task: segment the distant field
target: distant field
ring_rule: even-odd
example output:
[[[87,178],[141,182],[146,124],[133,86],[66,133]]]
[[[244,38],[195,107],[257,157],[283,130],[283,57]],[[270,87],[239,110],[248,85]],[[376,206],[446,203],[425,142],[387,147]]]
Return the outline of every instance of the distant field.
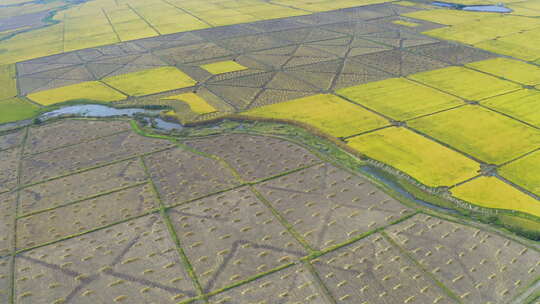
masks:
[[[348,141],[348,145],[371,158],[376,159],[408,174],[422,183],[431,187],[446,186],[450,186],[468,179],[476,175],[479,169],[479,165],[472,160],[443,146],[404,128],[400,128],[392,127],[352,138]]]

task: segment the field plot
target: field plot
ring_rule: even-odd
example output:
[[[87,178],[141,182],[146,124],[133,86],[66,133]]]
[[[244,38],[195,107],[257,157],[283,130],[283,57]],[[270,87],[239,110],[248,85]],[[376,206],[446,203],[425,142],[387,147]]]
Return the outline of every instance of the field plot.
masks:
[[[14,148],[8,150],[0,151],[0,192],[7,191],[15,187],[17,183],[17,179],[19,160],[20,148]]]
[[[324,164],[297,172],[257,185],[256,188],[289,223],[316,249],[321,249],[333,246],[366,232],[393,222],[410,213],[412,211],[369,183],[366,179],[356,176],[327,164]]]
[[[190,87],[197,83],[187,75],[179,70],[175,67],[161,67],[153,69],[146,70],[104,78],[103,81],[109,85],[131,96],[139,96],[152,94],[181,88]]]
[[[212,74],[217,75],[215,74],[220,74],[245,70],[247,69],[246,67],[234,61],[225,61],[221,62],[217,62],[203,65],[200,67]]]
[[[448,42],[439,42],[439,43],[410,47],[406,49],[415,53],[441,61],[456,65],[465,64],[472,62],[489,59],[495,57],[496,55],[474,48]]]
[[[407,120],[419,116],[450,108],[464,103],[460,99],[431,88],[424,86],[403,78],[392,78],[389,79],[338,90],[337,93],[347,98],[385,115],[397,120]]]
[[[60,175],[114,161],[131,157],[140,154],[148,153],[163,149],[173,145],[167,140],[145,138],[134,133],[128,132],[118,134],[73,146],[69,146],[46,152],[30,156],[23,159],[23,169],[21,177],[23,184],[31,183]]]
[[[507,81],[501,80],[495,77],[461,67],[450,67],[442,69],[420,73],[408,76],[409,78],[423,83],[443,91],[469,100],[478,101],[490,97],[513,91],[522,87],[518,85]]]
[[[316,282],[312,274],[302,266],[295,266],[276,272],[261,279],[227,291],[209,299],[210,304],[256,303],[298,303],[321,304],[327,304],[332,303],[326,297],[320,287]]]
[[[214,159],[209,158],[177,148],[156,153],[145,158],[150,174],[160,194],[163,204],[172,205],[231,188],[239,184],[230,170],[221,163]]]
[[[29,94],[27,97],[33,101],[45,106],[70,101],[88,101],[109,102],[118,101],[126,98],[125,95],[107,86],[100,82],[94,81],[90,81],[88,82],[82,82],[77,84],[51,89]]]
[[[533,153],[506,165],[498,169],[499,174],[511,181],[519,185],[540,197],[540,150]]]
[[[0,135],[0,150],[3,150],[11,148],[20,144],[21,144],[24,136],[24,129]]]
[[[17,121],[20,120],[29,119],[33,117],[39,113],[39,107],[33,104],[19,98],[11,98],[0,101],[0,124]]]
[[[205,198],[187,205],[169,210],[169,214],[181,243],[197,274],[205,292],[224,287],[291,262],[306,254],[301,245],[297,242],[274,216],[270,210],[246,187]]]
[[[179,95],[169,96],[162,99],[171,100],[177,100],[184,103],[188,105],[191,111],[199,115],[211,113],[218,111],[218,110],[204,99],[198,95],[194,93],[185,93]]]
[[[432,9],[428,10],[424,10],[409,12],[402,15],[404,16],[417,19],[424,20],[436,23],[448,25],[455,25],[481,19],[495,15],[495,14],[480,12],[471,12],[458,10],[438,9]]]
[[[3,194],[0,194],[0,257],[5,256],[12,253],[13,249],[13,241],[15,217],[15,213],[17,201],[17,197],[16,193],[7,193]],[[0,291],[0,300],[2,294]],[[1,272],[0,274],[0,280],[1,278]],[[2,289],[0,285],[0,289]]]
[[[147,179],[145,172],[141,165],[140,160],[135,159],[106,166],[96,169],[39,184],[20,190],[20,194],[19,215],[23,215],[36,212],[45,209],[56,207],[106,192],[125,187],[142,182]]]
[[[25,153],[30,154],[46,151],[68,145],[75,144],[129,130],[130,126],[128,122],[124,121],[102,121],[80,120],[61,120],[61,121],[38,127],[33,127],[29,128],[28,137],[25,146]]]
[[[185,142],[186,144],[200,151],[210,154],[216,155],[222,158],[236,170],[245,181],[255,181],[259,179],[266,178],[291,170],[314,164],[320,161],[314,155],[304,148],[295,144],[275,138],[239,134],[237,135],[227,135],[216,137],[211,137],[203,139]]]
[[[460,199],[481,207],[506,210],[513,210],[529,214],[540,217],[540,204],[538,200],[520,191],[499,179],[491,176],[483,176],[451,189],[452,195]],[[533,179],[526,179],[527,184],[534,183]]]
[[[196,295],[193,285],[183,266],[173,242],[167,232],[166,226],[157,215],[151,215],[69,240],[30,251],[18,256],[16,272],[19,282],[15,290],[17,303],[114,303],[118,302],[131,303],[177,303]]]
[[[348,145],[371,158],[389,165],[404,172],[420,182],[430,187],[447,186],[453,185],[460,182],[477,175],[480,168],[479,164],[458,153],[451,150],[439,144],[413,132],[403,128],[392,127],[349,139]]]
[[[5,258],[0,258],[0,301],[4,303],[8,303],[11,292],[10,288],[11,288],[10,284],[11,278],[11,269],[12,259],[11,257],[7,257]]]
[[[534,61],[540,59],[540,43],[538,42],[540,37],[540,30],[533,30],[520,32],[496,39],[481,42],[475,45],[475,47],[487,50],[493,52],[529,61]]]
[[[379,234],[375,234],[359,241],[325,255],[313,261],[313,265],[320,274],[322,281],[326,284],[338,303],[431,303],[458,303],[452,299],[429,278],[424,275],[402,254]]]
[[[18,232],[17,237],[17,244],[18,250],[43,244],[114,223],[123,220],[143,214],[159,206],[149,184],[134,187],[107,195],[92,199],[25,217],[18,220],[17,225]]]
[[[489,110],[473,105],[468,105],[463,107],[409,121],[409,126],[433,137],[457,149],[475,157],[487,163],[498,164],[511,160],[540,146],[540,131],[517,121]]]
[[[8,98],[17,96],[17,83],[16,68],[14,64],[10,64],[8,65],[0,65],[0,100],[6,99]]]
[[[531,89],[524,89],[488,99],[481,102],[481,104],[533,125],[540,128],[540,91]]]
[[[242,113],[252,117],[288,120],[302,123],[310,125],[324,132],[337,137],[344,137],[360,133],[382,127],[389,124],[386,119],[336,96],[328,94],[322,94],[298,99],[254,109]]]
[[[535,85],[540,84],[540,69],[535,65],[524,63],[524,62],[506,58],[495,58],[497,59],[486,60],[467,64],[466,66],[472,68],[497,76],[517,82],[526,85],[534,86]]]
[[[506,303],[531,281],[538,276],[540,256],[538,252],[528,249],[522,245],[499,236],[470,227],[445,221],[424,215],[419,215],[388,229],[389,235],[424,267],[453,292],[465,303]]]

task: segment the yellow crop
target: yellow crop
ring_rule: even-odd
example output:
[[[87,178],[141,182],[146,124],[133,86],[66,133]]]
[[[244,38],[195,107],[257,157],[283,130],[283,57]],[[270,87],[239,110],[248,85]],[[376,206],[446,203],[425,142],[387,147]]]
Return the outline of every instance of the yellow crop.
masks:
[[[498,169],[499,174],[511,181],[519,185],[533,193],[540,196],[540,150],[533,153],[508,164]]]
[[[420,25],[420,24],[403,20],[396,20],[391,22],[398,25],[401,25],[409,27],[416,27]]]
[[[515,60],[506,58],[497,58],[493,59],[471,63],[466,65],[467,66],[481,71],[527,85],[535,85],[540,84],[540,67]]]
[[[84,82],[77,84],[38,92],[30,94],[26,97],[40,104],[45,106],[63,102],[79,100],[107,102],[118,101],[126,98],[125,95],[97,81],[91,81],[87,82]]]
[[[479,164],[472,160],[437,143],[404,128],[392,127],[380,130],[348,139],[348,145],[371,158],[382,162],[402,171],[424,184],[431,187],[446,186],[450,186],[468,179],[476,175],[479,168]]]
[[[162,99],[172,100],[170,99],[177,100],[183,102],[188,105],[193,112],[197,114],[204,114],[216,112],[217,110],[205,100],[196,94],[194,93],[186,93],[184,94],[176,95],[167,97]]]
[[[220,74],[237,71],[245,70],[248,69],[244,66],[234,61],[221,61],[223,62],[219,62],[203,65],[200,67],[212,74]]]
[[[17,95],[16,73],[15,64],[10,64],[8,65],[0,65],[0,100],[7,99],[5,98],[13,97]]]
[[[528,195],[518,190],[495,177],[489,176],[490,177],[483,176],[463,184],[451,190],[452,195],[458,198],[476,205],[487,208],[510,210],[514,210],[534,215],[540,217],[540,202]]]
[[[197,83],[187,75],[174,67],[161,67],[152,69],[114,76],[103,79],[104,82],[113,87],[132,96],[141,96],[193,86]]]
[[[528,89],[521,90],[483,100],[481,103],[486,106],[536,126],[540,128],[540,91]]]

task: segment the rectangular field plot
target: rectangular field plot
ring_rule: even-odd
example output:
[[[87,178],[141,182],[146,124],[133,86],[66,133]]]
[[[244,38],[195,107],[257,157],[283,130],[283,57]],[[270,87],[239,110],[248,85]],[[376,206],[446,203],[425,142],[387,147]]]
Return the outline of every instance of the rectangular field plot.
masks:
[[[174,304],[195,296],[196,292],[165,225],[158,215],[150,215],[75,238],[24,253],[17,256],[16,270],[18,281],[15,288],[17,303],[23,304],[44,303],[157,303]]]
[[[509,180],[518,185],[539,196],[540,196],[540,150],[515,161],[498,168],[498,173]]]
[[[0,103],[0,124],[18,121],[18,120],[22,120],[29,119],[39,114],[40,110],[38,106],[20,98],[9,98],[11,99],[1,100]]]
[[[339,304],[378,303],[458,303],[451,298],[429,278],[423,274],[420,270],[379,234],[376,234],[322,256],[311,262],[319,273],[322,280]]]
[[[405,120],[453,107],[463,103],[459,98],[446,94],[434,89],[424,86],[403,78],[393,78],[339,90],[337,93],[378,112],[397,120]]]
[[[17,245],[18,249],[22,249],[35,246],[53,241],[104,226],[142,214],[158,207],[158,202],[150,186],[151,185],[145,184],[85,201],[32,215],[19,219],[17,223],[18,232],[17,237]]]
[[[12,264],[12,257],[6,257],[4,258],[0,258],[0,302],[5,303],[9,303],[9,300],[11,292],[11,280],[12,274],[11,276],[12,270],[11,272]]]
[[[314,164],[321,161],[306,149],[295,144],[282,140],[270,137],[262,136],[252,136],[241,134],[243,135],[225,135],[186,142],[186,144],[202,152],[219,156],[234,168],[241,176],[245,181],[254,181],[259,179],[266,178],[291,170]]]
[[[386,119],[336,96],[328,94],[316,95],[262,107],[243,112],[243,114],[254,117],[294,121],[306,124],[316,128],[335,137],[344,137],[360,133],[382,127],[389,124]]]
[[[499,96],[486,99],[480,103],[481,104],[533,125],[540,128],[540,90],[524,89]]]
[[[80,100],[87,101],[110,102],[122,100],[126,98],[125,95],[107,86],[100,82],[94,81],[89,81],[71,85],[47,90],[29,94],[27,97],[33,101],[42,105],[47,106],[54,104],[71,101],[76,101]]]
[[[411,219],[390,228],[388,234],[417,261],[460,298],[463,303],[507,303],[524,287],[531,283],[534,278],[538,277],[540,254],[517,243],[497,235],[485,232],[478,229],[445,221],[424,215],[418,215]]]
[[[467,66],[484,72],[520,83],[526,85],[534,86],[535,85],[540,84],[540,68],[537,66],[519,61],[506,58],[497,58],[493,59],[466,64]]]
[[[22,215],[59,206],[120,188],[142,182],[147,178],[139,160],[136,159],[107,166],[43,183],[39,184],[20,190],[20,194],[19,215]]]
[[[0,151],[0,193],[6,191],[13,189],[17,184],[17,180],[19,160],[20,148],[14,148],[8,150]]]
[[[156,186],[160,194],[163,203],[167,205],[172,205],[201,197],[210,194],[228,189],[239,184],[230,170],[217,161],[191,152],[184,151],[180,149],[173,149],[160,152],[147,157],[145,161],[148,167],[150,175]]]
[[[389,165],[404,172],[420,182],[431,187],[446,186],[450,186],[472,177],[476,175],[480,168],[479,164],[468,158],[446,147],[404,128],[393,127],[352,138],[348,140],[348,145],[371,158]]]
[[[169,210],[170,217],[183,248],[193,267],[205,292],[222,288],[253,276],[290,263],[305,255],[304,249],[289,233],[286,229],[265,205],[259,201],[249,188],[245,187],[209,197]]]
[[[113,76],[103,79],[104,82],[113,87],[132,96],[139,96],[162,92],[182,88],[190,87],[196,84],[196,81],[192,79],[186,74],[182,72],[175,67],[162,67],[140,71],[132,73]]]
[[[24,129],[0,135],[0,150],[3,150],[8,149],[21,144],[25,133]]]
[[[3,194],[0,194],[0,257],[5,256],[12,253],[13,249],[15,216],[16,211],[17,197],[16,193],[7,193]],[[1,298],[1,292],[0,294],[0,300]]]
[[[209,299],[209,304],[257,303],[301,303],[328,304],[332,303],[326,296],[311,273],[304,266],[294,266],[274,273],[252,282],[232,289],[214,296]]]
[[[141,154],[157,151],[172,146],[170,142],[166,140],[143,137],[131,132],[118,134],[73,146],[69,146],[27,157],[23,161],[23,165],[22,182],[26,184],[69,173],[74,171],[99,165]]]
[[[522,192],[501,180],[495,177],[489,176],[483,176],[451,189],[452,195],[460,199],[481,207],[517,211],[540,217],[540,202],[534,198]],[[526,178],[526,175],[519,178],[523,179]],[[532,180],[527,180],[527,182],[535,182]]]
[[[517,121],[489,110],[473,105],[463,107],[409,121],[408,125],[455,148],[490,164],[498,164],[503,163],[531,151],[540,146],[540,131]]]
[[[529,61],[534,61],[540,59],[540,30],[536,29],[536,30],[525,31],[517,33],[496,39],[481,42],[475,45],[475,47],[487,50],[496,53],[511,56],[515,58],[521,59]]]
[[[497,78],[486,74],[461,67],[452,66],[447,68],[410,75],[408,78],[412,79],[436,88],[442,91],[473,101],[478,101],[490,97],[513,91],[522,88],[519,85],[506,81]]]
[[[29,128],[28,136],[25,147],[25,153],[36,153],[49,150],[71,144],[74,144],[109,135],[130,129],[129,123],[125,121],[103,121],[81,120],[63,120],[58,122],[53,123],[42,126]]]
[[[342,243],[363,233],[388,224],[410,213],[409,209],[381,191],[364,178],[356,176],[327,164],[323,164],[294,173],[257,185],[256,188],[287,221],[292,224],[294,228],[313,248],[322,249]]]

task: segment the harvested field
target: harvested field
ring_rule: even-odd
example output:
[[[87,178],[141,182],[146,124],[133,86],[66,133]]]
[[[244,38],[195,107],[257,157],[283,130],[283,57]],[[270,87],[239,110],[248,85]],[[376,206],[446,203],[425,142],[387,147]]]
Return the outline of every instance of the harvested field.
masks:
[[[473,105],[468,105],[460,108],[450,110],[421,118],[409,121],[408,125],[455,148],[490,164],[501,164],[540,147],[540,130],[534,128],[502,115],[484,108]]]
[[[479,164],[457,152],[404,128],[392,127],[352,138],[348,140],[348,145],[371,158],[389,165],[404,172],[420,182],[431,187],[446,186],[450,186],[468,179],[476,175],[480,168]]]
[[[458,303],[450,297],[396,248],[379,234],[375,234],[345,247],[341,248],[314,260],[311,262],[319,273],[322,280],[336,299],[336,303],[347,303],[356,304],[361,302],[366,303]]]
[[[367,232],[395,221],[408,214],[412,211],[398,202],[369,183],[365,178],[352,175],[346,171],[337,168],[327,164],[323,164],[265,182],[255,187],[261,194],[300,234],[313,248],[322,249],[336,245]]]
[[[160,139],[149,139],[130,132],[126,132],[83,143],[73,146],[69,146],[46,152],[26,157],[23,160],[22,184],[34,183],[38,181],[107,163],[118,160],[124,159],[138,155],[161,150],[173,146],[169,141]]]
[[[486,98],[510,92],[522,88],[519,85],[506,81],[497,78],[489,75],[465,68],[452,66],[447,68],[424,72],[408,76],[411,79],[425,84],[451,94],[473,101],[479,101]]]
[[[13,252],[14,233],[15,213],[17,201],[17,196],[15,192],[9,193],[0,194],[0,257],[5,256]],[[1,270],[0,272],[0,282],[1,280]],[[0,290],[2,289],[1,284],[0,285]],[[0,291],[0,299],[2,294]]]
[[[139,159],[136,159],[114,164],[57,179],[25,188],[20,191],[19,215],[23,215],[36,212],[42,210],[60,206],[106,192],[133,185],[145,181],[147,177]]]
[[[295,144],[279,139],[268,137],[239,135],[228,135],[216,137],[212,137],[196,140],[186,142],[187,145],[192,147],[197,150],[220,157],[233,167],[245,181],[254,181],[283,173],[319,162],[319,159],[306,149]]]
[[[0,258],[0,301],[4,303],[8,303],[11,292],[10,288],[11,288],[10,284],[12,275],[11,276],[12,258],[10,257],[6,257],[4,258]]]
[[[19,161],[20,148],[13,148],[8,150],[0,151],[0,193],[6,191],[10,190],[16,186],[17,182],[18,171]]]
[[[21,129],[16,131],[7,133],[0,135],[0,150],[3,150],[8,149],[21,144],[24,137],[25,129]]]
[[[327,297],[321,287],[315,280],[312,274],[304,266],[295,266],[276,272],[258,280],[232,289],[212,297],[208,300],[210,304],[254,303],[298,303],[327,304],[332,303]]]
[[[168,234],[166,226],[158,215],[150,215],[135,220],[68,240],[24,253],[18,256],[16,273],[19,280],[15,290],[17,303],[37,303],[36,301],[51,303],[69,302],[76,303],[154,302],[163,303],[177,303],[196,295],[195,289],[179,257],[174,243]]]
[[[57,122],[38,127],[33,127],[29,128],[28,136],[25,149],[25,153],[30,154],[46,151],[65,146],[79,143],[102,137],[129,130],[130,126],[127,121],[71,120],[62,120]]]
[[[537,199],[524,193],[501,180],[496,177],[490,176],[483,176],[451,189],[452,195],[460,199],[471,203],[474,205],[486,208],[499,209],[510,211],[514,210],[540,217],[540,204]],[[525,184],[530,186],[535,181],[532,179],[527,179]]]
[[[540,254],[518,243],[504,238],[496,234],[490,233],[474,228],[442,220],[425,215],[418,215],[413,218],[388,229],[388,234],[403,248],[424,267],[454,293],[465,303],[506,303],[532,280],[538,277]]]
[[[540,196],[540,150],[522,158],[505,165],[498,169],[499,174],[516,184],[539,196]]]
[[[428,114],[460,105],[464,103],[460,99],[428,87],[424,86],[403,78],[392,78],[389,79],[338,90],[337,93],[353,101],[392,118],[396,120],[407,120],[419,116]]]
[[[185,206],[180,206],[169,210],[169,215],[182,245],[197,274],[205,292],[224,287],[291,262],[307,254],[302,247],[263,203],[259,201],[249,188],[245,187],[199,200]]]
[[[121,191],[47,211],[19,219],[17,225],[17,245],[18,249],[22,249],[40,245],[75,235],[143,214],[157,208],[159,205],[150,185],[146,184],[126,189]]]
[[[145,158],[149,173],[153,180],[160,194],[162,201],[167,205],[172,205],[231,188],[239,184],[232,173],[232,171],[222,164],[214,159],[203,156],[177,148],[156,153]]]
[[[486,99],[480,103],[481,104],[528,123],[540,128],[540,101],[540,91],[532,89],[524,89],[499,96]]]

